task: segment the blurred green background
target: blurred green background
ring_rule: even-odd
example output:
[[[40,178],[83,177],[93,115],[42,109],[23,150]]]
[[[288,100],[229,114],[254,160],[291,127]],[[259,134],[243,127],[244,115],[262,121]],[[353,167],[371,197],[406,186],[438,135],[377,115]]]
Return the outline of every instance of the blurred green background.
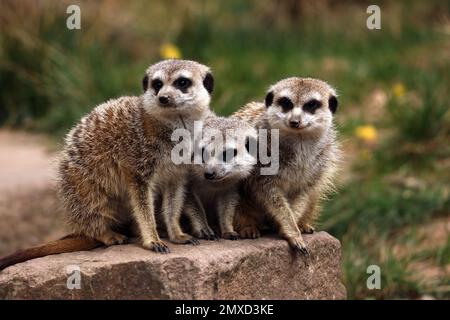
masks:
[[[345,154],[336,192],[324,204],[318,229],[326,230],[341,240],[343,248],[343,275],[349,298],[450,298],[450,118],[449,114],[450,64],[450,1],[380,1],[382,30],[368,30],[366,9],[373,1],[304,1],[300,0],[220,1],[2,1],[0,13],[1,30],[0,43],[0,124],[5,127],[46,133],[59,142],[63,134],[84,114],[103,101],[119,96],[140,94],[142,76],[147,66],[165,57],[174,56],[197,60],[212,67],[217,82],[211,106],[217,113],[228,115],[248,101],[262,100],[268,86],[279,79],[294,75],[321,78],[336,86],[340,96],[340,106],[336,118]],[[367,267],[373,264],[380,266],[382,274],[382,289],[370,290],[366,288]],[[68,30],[66,9],[69,4],[78,4],[81,9],[81,30]]]

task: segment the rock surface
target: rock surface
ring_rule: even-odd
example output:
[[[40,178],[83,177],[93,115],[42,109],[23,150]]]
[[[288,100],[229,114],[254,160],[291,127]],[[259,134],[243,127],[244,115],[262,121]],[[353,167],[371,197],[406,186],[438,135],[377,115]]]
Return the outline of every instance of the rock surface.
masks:
[[[164,255],[145,250],[134,244],[97,249],[92,251],[61,254],[37,259],[10,267],[0,272],[0,299],[346,299],[346,291],[340,279],[340,242],[325,232],[319,232],[312,235],[305,235],[305,240],[311,251],[311,257],[297,256],[292,253],[284,240],[268,237],[252,240],[232,241],[228,240],[212,241],[201,241],[201,246],[179,245],[169,244],[172,254]],[[76,284],[77,271],[73,271],[74,266],[79,269],[80,288],[67,289],[68,278]]]

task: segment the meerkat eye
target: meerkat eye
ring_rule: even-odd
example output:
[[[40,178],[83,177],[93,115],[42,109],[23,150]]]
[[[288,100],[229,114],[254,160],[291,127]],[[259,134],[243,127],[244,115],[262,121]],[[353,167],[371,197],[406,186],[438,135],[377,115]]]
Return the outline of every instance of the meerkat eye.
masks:
[[[305,112],[314,113],[317,109],[321,107],[321,102],[317,100],[314,99],[308,102],[303,105],[303,109]]]
[[[163,87],[163,82],[159,79],[154,79],[153,81],[152,79],[151,85],[153,89],[154,89],[156,94],[158,94],[159,90]]]
[[[290,111],[294,106],[292,102],[289,98],[285,97],[283,97],[278,100],[278,103],[282,108],[284,112]]]
[[[230,162],[237,156],[238,150],[236,149],[232,149],[230,148],[225,150],[222,155],[222,160],[226,162]]]
[[[174,86],[179,89],[182,90],[187,89],[192,83],[193,82],[189,79],[184,77],[181,77],[174,81]]]

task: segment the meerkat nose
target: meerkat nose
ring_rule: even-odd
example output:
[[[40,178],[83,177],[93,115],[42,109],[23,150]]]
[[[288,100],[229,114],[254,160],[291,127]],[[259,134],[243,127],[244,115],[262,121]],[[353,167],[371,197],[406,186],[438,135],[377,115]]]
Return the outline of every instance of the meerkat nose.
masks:
[[[211,180],[215,178],[216,174],[215,172],[205,172],[204,175],[205,179]]]
[[[298,121],[290,121],[289,124],[292,128],[299,128],[300,126],[300,122]]]
[[[170,101],[168,97],[166,96],[160,96],[159,98],[159,102],[164,105],[167,105],[169,102]]]

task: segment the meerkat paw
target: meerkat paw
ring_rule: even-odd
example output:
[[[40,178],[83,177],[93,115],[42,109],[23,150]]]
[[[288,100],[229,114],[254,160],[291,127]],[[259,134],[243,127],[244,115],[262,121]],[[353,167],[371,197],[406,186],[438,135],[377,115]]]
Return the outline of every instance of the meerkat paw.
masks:
[[[229,232],[225,232],[222,234],[222,238],[230,240],[236,240],[240,239],[239,234],[237,232],[233,231]]]
[[[185,234],[181,235],[179,235],[170,239],[171,242],[178,244],[187,244],[198,245],[200,244],[199,240],[189,235]]]
[[[296,252],[304,255],[309,256],[310,253],[301,235],[299,236],[290,238],[287,240],[291,248]]]
[[[152,241],[148,243],[144,243],[143,246],[146,250],[147,249],[160,253],[170,253],[170,249],[168,247],[163,241],[159,240],[157,241]]]
[[[102,235],[98,240],[100,240],[104,245],[108,246],[125,244],[128,243],[128,238],[125,236],[118,233],[116,233],[112,231],[111,231]]]
[[[220,238],[210,229],[207,230],[203,229],[201,230],[193,233],[196,238],[208,240],[217,240]]]
[[[307,234],[313,234],[315,231],[314,227],[310,226],[312,225],[306,224],[304,225],[300,225],[299,227],[301,232]]]
[[[239,233],[241,238],[246,239],[255,239],[260,237],[260,233],[259,229],[255,226],[246,226],[241,229]]]

